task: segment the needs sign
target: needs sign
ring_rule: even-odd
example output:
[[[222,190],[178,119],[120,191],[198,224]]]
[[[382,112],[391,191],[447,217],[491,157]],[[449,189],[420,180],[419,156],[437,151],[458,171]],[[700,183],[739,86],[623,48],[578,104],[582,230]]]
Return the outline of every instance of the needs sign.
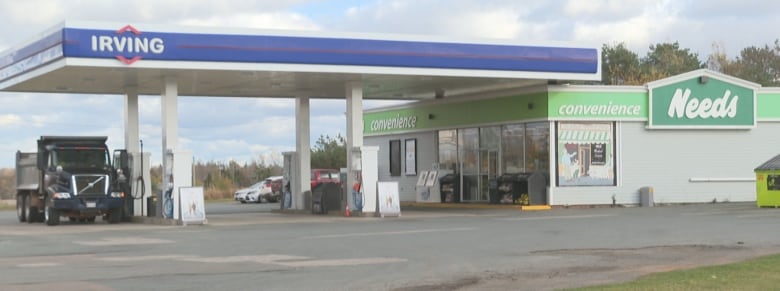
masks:
[[[717,73],[706,70],[700,70],[654,82],[648,84],[649,94],[649,128],[708,128],[719,129],[754,128],[756,121],[755,96],[759,85]]]

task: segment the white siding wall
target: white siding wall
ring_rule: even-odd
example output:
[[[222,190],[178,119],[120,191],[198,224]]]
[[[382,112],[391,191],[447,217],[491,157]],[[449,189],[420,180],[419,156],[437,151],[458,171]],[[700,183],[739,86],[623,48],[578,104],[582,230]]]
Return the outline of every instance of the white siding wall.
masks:
[[[437,162],[436,137],[436,131],[431,132],[413,133],[395,135],[379,136],[368,136],[364,137],[364,146],[379,146],[378,159],[379,181],[399,181],[399,195],[401,201],[416,201],[416,184],[418,176],[407,176],[405,172],[406,166],[404,143],[406,139],[416,138],[417,164],[417,173],[424,171],[430,170],[433,163]],[[389,144],[390,140],[401,140],[401,176],[391,176],[390,173],[389,159],[390,155]]]
[[[618,127],[618,187],[562,187],[553,189],[553,203],[557,205],[600,204],[612,204],[612,194],[616,196],[618,204],[639,204],[639,187],[650,186],[654,188],[654,199],[656,203],[712,202],[715,198],[718,202],[729,201],[756,201],[755,182],[691,182],[690,178],[730,178],[751,179],[755,177],[753,169],[780,152],[780,122],[761,122],[756,128],[749,130],[647,130],[645,122],[623,122]]]

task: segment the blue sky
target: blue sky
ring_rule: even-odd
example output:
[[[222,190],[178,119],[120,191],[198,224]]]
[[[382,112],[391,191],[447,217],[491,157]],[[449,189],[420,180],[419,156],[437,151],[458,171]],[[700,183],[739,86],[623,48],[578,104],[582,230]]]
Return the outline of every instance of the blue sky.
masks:
[[[744,47],[771,44],[780,37],[773,28],[780,27],[780,18],[776,17],[780,2],[756,0],[735,1],[651,0],[620,1],[610,0],[557,0],[545,1],[499,0],[468,1],[464,0],[310,1],[231,0],[221,1],[191,0],[138,0],[134,1],[90,0],[71,1],[59,0],[0,0],[0,52],[33,38],[41,32],[63,21],[96,21],[111,24],[139,23],[164,25],[306,30],[429,35],[471,39],[478,38],[513,40],[519,43],[532,43],[560,41],[599,47],[605,43],[623,42],[642,57],[650,44],[679,41],[681,46],[698,53],[703,61],[713,50],[713,44],[717,44],[732,58]],[[182,97],[179,102],[180,143],[183,148],[192,150],[196,159],[203,161],[261,161],[272,163],[280,161],[280,152],[292,150],[294,146],[294,103],[293,99],[203,98]],[[123,147],[123,97],[118,95],[73,95],[0,92],[0,168],[12,168],[16,150],[33,151],[39,135],[108,135],[111,148]],[[311,100],[312,142],[322,135],[334,136],[345,132],[344,100]],[[147,150],[159,164],[160,140],[160,96],[141,96],[140,101],[141,137]],[[365,107],[373,107],[389,103],[366,102]]]

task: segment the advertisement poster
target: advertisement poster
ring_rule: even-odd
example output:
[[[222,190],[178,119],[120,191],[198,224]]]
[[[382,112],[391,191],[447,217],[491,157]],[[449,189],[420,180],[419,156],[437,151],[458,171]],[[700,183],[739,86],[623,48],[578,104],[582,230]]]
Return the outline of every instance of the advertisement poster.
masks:
[[[557,163],[558,169],[557,186],[611,186],[616,185],[614,161],[615,157],[614,150],[614,122],[593,122],[589,123],[579,122],[559,122],[557,130]]]
[[[416,139],[406,139],[405,142],[405,146],[406,160],[405,158],[406,166],[405,171],[407,175],[416,175],[417,164],[416,161]]]
[[[180,208],[179,206],[181,220],[183,225],[192,224],[207,224],[206,216],[203,189],[202,187],[181,187],[179,190],[179,196]]]
[[[399,187],[397,182],[377,182],[377,193],[379,209],[379,213],[381,217],[390,216],[401,216],[400,210]]]

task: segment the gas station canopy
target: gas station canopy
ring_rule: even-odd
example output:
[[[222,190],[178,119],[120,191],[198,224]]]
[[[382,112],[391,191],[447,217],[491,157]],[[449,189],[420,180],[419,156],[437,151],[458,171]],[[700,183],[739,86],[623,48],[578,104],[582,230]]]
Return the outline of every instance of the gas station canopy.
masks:
[[[140,26],[68,22],[51,29],[40,37],[0,55],[0,91],[102,94],[123,94],[126,86],[136,86],[139,94],[160,95],[164,76],[174,76],[178,79],[179,96],[276,97],[344,98],[344,83],[357,81],[363,83],[363,99],[424,99],[443,94],[447,96],[484,90],[516,88],[551,80],[600,80],[599,64],[600,54],[598,48],[518,45],[507,41],[458,41],[433,37],[362,34],[326,34],[322,32],[235,30],[219,30],[212,28],[176,28],[145,25]]]
[[[303,209],[303,192],[310,190],[309,98],[340,98],[346,100],[347,124],[348,173],[361,169],[352,162],[359,159],[354,151],[362,147],[362,99],[411,100],[437,98],[490,91],[515,89],[546,83],[550,80],[601,80],[599,48],[552,45],[520,45],[508,41],[454,40],[428,36],[404,36],[288,31],[266,31],[235,29],[191,28],[145,25],[117,25],[67,22],[57,26],[29,42],[0,54],[0,91],[85,94],[125,94],[125,145],[131,156],[138,154],[138,95],[159,95],[162,99],[162,150],[164,175],[163,190],[189,186],[192,167],[184,163],[191,154],[178,148],[177,96],[272,97],[296,98],[296,154],[292,208]],[[348,175],[347,184],[353,185],[358,175]],[[138,169],[131,176],[147,175]],[[162,198],[158,202],[158,211],[162,210]]]

